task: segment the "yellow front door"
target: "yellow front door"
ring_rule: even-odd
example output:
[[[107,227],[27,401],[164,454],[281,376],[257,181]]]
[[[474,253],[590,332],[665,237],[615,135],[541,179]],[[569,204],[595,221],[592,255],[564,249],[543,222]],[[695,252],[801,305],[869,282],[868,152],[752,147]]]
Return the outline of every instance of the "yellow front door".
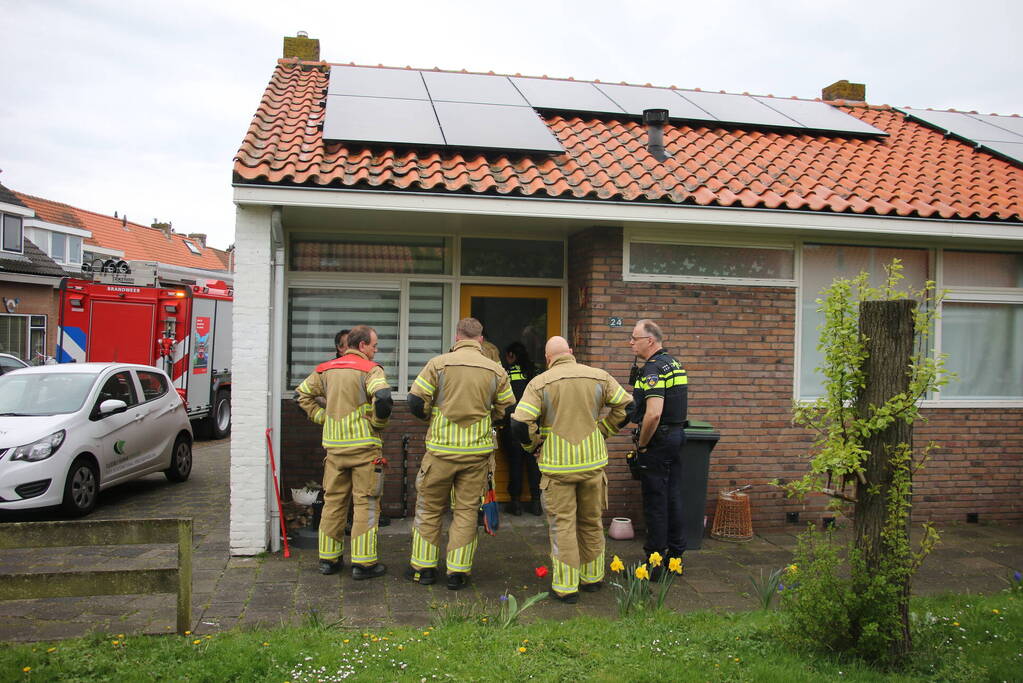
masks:
[[[544,346],[549,337],[561,334],[562,301],[562,289],[557,287],[506,286],[482,285],[463,285],[461,289],[460,308],[460,317],[474,317],[482,322],[486,339],[497,346],[503,356],[508,346],[515,342],[523,343],[538,374],[545,369]],[[499,501],[507,501],[508,468],[507,459],[499,449],[497,456],[497,465],[495,477],[495,489]],[[524,479],[521,500],[529,500],[529,488]]]

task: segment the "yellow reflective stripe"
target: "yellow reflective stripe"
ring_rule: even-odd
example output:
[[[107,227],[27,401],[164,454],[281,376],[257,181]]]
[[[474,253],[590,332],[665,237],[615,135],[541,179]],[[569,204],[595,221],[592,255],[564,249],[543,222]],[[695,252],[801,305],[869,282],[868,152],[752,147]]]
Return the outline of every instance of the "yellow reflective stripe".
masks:
[[[319,559],[333,561],[337,560],[341,557],[343,550],[343,542],[337,540],[319,531],[318,534],[318,553]]]
[[[544,442],[538,464],[540,472],[577,472],[590,470],[605,466],[608,461],[606,446],[600,430],[596,430],[578,444],[573,444],[553,433],[548,436]]]
[[[435,391],[435,387],[420,376],[418,376],[414,382],[414,385],[419,387],[429,394],[429,395],[433,395]]]
[[[579,570],[572,567],[556,558],[552,557],[552,589],[561,594],[575,593],[578,589],[580,574]]]
[[[378,377],[370,381],[367,386],[367,390],[371,393],[375,392],[376,388],[388,388],[388,383],[383,379]]]
[[[520,401],[517,406],[517,409],[520,409],[527,413],[533,417],[538,417],[540,413],[540,409],[539,408],[528,403],[523,401]]]
[[[352,539],[352,545],[351,560],[353,564],[360,564],[371,565],[376,563],[378,559],[377,552],[377,527],[374,526],[359,536]]]
[[[312,391],[305,380],[297,387],[296,391],[307,394],[312,395]]]
[[[438,566],[439,558],[439,548],[425,539],[420,533],[418,528],[413,528],[413,534],[411,559],[410,564],[417,569],[434,568]]]
[[[472,567],[474,556],[477,546],[478,538],[474,537],[472,541],[466,545],[448,552],[446,556],[446,566],[449,573],[454,572],[470,572]]]
[[[512,399],[515,397],[511,389],[506,389],[505,391],[501,392],[497,395],[497,400],[500,401]]]
[[[487,453],[495,449],[493,437],[491,415],[486,415],[478,422],[463,428],[447,419],[438,408],[434,408],[429,429],[426,440],[426,446],[432,451],[457,454],[463,453],[472,454]]]
[[[623,388],[619,386],[611,400],[611,403],[616,404],[622,401],[627,394]]]
[[[369,421],[364,417],[365,413],[371,410],[368,404],[364,404],[353,412],[338,420],[326,414],[322,434],[322,446],[327,447],[338,447],[362,445],[382,445],[381,439],[371,432]]]
[[[579,578],[582,583],[595,583],[603,580],[604,576],[604,552],[601,552],[597,558],[582,565],[579,572]]]
[[[324,424],[326,417],[326,412],[324,408],[319,407],[312,417],[312,421],[317,424]]]
[[[602,418],[601,423],[605,428],[608,432],[612,434],[618,430],[609,422],[608,422],[607,418]]]
[[[510,371],[509,375],[509,379],[513,381],[525,380],[526,378],[523,372],[516,367],[516,368]]]

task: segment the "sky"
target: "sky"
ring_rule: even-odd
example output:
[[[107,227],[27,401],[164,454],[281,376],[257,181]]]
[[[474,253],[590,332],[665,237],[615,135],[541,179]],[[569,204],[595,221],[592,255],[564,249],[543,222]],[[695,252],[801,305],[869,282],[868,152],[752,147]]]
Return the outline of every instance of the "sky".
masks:
[[[221,0],[157,2],[150,0],[0,0],[4,30],[0,51],[0,183],[11,189],[144,224],[169,220],[178,233],[207,233],[209,245],[224,248],[233,243],[232,162],[282,50],[282,38],[303,31],[320,40],[321,58],[331,62],[522,74],[803,98],[819,97],[821,88],[842,78],[865,84],[868,103],[1023,115],[1023,4],[1017,0],[711,0],[652,3],[601,0],[492,2],[443,0],[371,2],[295,0],[279,2]]]

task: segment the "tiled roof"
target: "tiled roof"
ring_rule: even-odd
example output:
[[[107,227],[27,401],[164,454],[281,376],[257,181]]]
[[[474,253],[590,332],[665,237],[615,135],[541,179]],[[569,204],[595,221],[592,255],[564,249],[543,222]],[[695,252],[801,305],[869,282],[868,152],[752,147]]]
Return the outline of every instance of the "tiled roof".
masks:
[[[554,198],[685,204],[939,218],[1023,221],[1023,169],[912,121],[891,107],[835,103],[845,112],[889,134],[883,138],[860,138],[675,124],[664,127],[665,148],[671,158],[661,163],[647,152],[644,124],[623,118],[547,114],[543,118],[567,152],[554,156],[444,150],[371,148],[323,141],[321,132],[329,64],[280,60],[236,157],[234,167],[236,181],[323,187],[442,192]]]
[[[0,203],[4,203],[17,206],[24,206],[22,202],[7,188],[0,183]]]
[[[0,273],[13,273],[54,277],[64,277],[75,274],[66,271],[39,248],[30,239],[23,239],[23,254],[16,254],[8,252],[0,251]]]
[[[125,260],[157,261],[163,264],[209,270],[229,270],[229,257],[227,252],[210,247],[203,247],[194,240],[177,233],[166,234],[162,230],[85,210],[65,204],[16,192],[23,204],[34,210],[39,220],[91,231],[91,237],[85,239],[86,248],[90,245],[123,251]],[[200,249],[201,254],[195,254],[186,246],[185,241],[190,241]]]

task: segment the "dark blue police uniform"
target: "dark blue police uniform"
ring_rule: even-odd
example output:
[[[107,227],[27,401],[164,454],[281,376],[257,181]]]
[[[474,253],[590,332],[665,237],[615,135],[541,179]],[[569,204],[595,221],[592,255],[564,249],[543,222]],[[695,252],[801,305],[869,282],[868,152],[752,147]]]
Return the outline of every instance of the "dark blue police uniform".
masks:
[[[683,527],[681,489],[681,449],[685,442],[684,425],[687,414],[687,374],[681,364],[664,350],[660,349],[644,363],[634,384],[633,397],[635,404],[632,420],[641,426],[646,410],[646,399],[655,396],[663,398],[663,408],[659,424],[645,450],[637,455],[638,459],[646,530],[644,549],[647,555],[656,551],[666,558],[681,557],[687,546]]]

